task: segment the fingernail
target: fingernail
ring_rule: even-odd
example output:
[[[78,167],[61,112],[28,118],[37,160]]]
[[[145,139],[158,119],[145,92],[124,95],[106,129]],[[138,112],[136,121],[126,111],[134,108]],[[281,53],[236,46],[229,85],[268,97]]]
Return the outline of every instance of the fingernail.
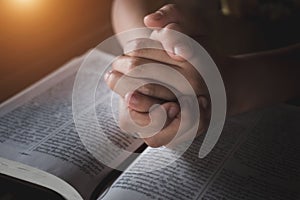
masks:
[[[152,18],[155,20],[159,20],[162,19],[163,15],[163,12],[159,11],[156,11],[156,12],[152,14]]]
[[[177,117],[178,112],[178,108],[174,106],[172,106],[168,111],[168,117],[171,118],[175,118],[176,115]]]

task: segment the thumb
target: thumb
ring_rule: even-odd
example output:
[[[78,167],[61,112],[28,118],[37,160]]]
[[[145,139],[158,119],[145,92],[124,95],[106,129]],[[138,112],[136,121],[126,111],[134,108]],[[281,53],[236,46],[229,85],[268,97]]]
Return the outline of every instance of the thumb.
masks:
[[[194,54],[193,50],[193,46],[191,42],[191,38],[184,34],[184,31],[180,25],[175,23],[170,23],[162,29],[158,29],[153,31],[150,36],[151,39],[158,41],[161,43],[164,49],[171,58],[177,61],[182,61],[189,60]]]
[[[144,140],[149,146],[154,147],[159,147],[165,145],[166,145],[173,139],[177,132],[180,122],[180,109],[178,104],[174,102],[167,102],[161,105],[166,112],[167,114],[167,120],[163,129],[161,130],[156,134],[151,137],[145,138],[144,139]],[[155,108],[154,110],[151,112],[155,112]]]
[[[164,126],[165,127],[169,126],[170,124],[174,119],[179,117],[180,113],[180,107],[178,103],[172,102],[166,102],[162,104],[159,107],[165,110],[166,114],[167,114],[167,118],[165,123]],[[158,107],[155,107],[152,111],[150,108],[150,112],[153,117],[154,115],[154,118],[158,118],[161,117],[157,115],[160,115]]]
[[[167,113],[169,119],[174,119],[180,112],[180,110],[179,105],[173,102],[168,102],[164,104],[163,105],[165,109],[166,109]]]
[[[175,4],[168,4],[159,9],[159,10],[144,17],[144,24],[149,28],[157,27],[159,28],[163,28],[167,25],[171,23],[179,23],[180,19],[180,15],[177,9]]]

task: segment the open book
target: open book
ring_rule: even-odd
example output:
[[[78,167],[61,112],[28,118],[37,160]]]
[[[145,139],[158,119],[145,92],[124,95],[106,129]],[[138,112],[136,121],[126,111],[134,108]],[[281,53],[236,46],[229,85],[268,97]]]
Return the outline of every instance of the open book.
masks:
[[[79,199],[132,200],[142,199],[181,200],[201,199],[260,200],[272,199],[293,200],[300,199],[300,108],[287,105],[279,105],[240,115],[227,120],[221,137],[214,149],[205,159],[198,159],[198,153],[203,137],[196,138],[193,144],[183,156],[164,168],[150,172],[144,173],[145,169],[155,168],[164,164],[169,157],[173,155],[173,150],[165,148],[146,148],[116,180],[116,176],[120,174],[98,161],[86,150],[77,133],[72,116],[72,90],[76,72],[84,58],[77,58],[33,86],[4,103],[0,107],[0,176],[17,180],[19,184],[28,184],[33,187],[39,187],[56,194],[61,198],[75,200]],[[109,90],[104,88],[96,96],[101,102],[96,109],[100,117],[107,125],[105,131],[113,136],[114,142],[119,142],[127,151],[134,152],[143,147],[143,142],[139,139],[123,134],[116,124],[113,116],[108,114],[111,106],[110,102],[111,94]],[[117,161],[121,164],[133,160],[127,155],[117,155]],[[106,154],[116,155],[114,151]]]

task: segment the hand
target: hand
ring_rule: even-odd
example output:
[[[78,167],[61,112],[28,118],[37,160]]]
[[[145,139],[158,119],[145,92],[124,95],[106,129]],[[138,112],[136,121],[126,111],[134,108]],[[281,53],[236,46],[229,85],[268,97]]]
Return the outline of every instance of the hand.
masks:
[[[172,58],[176,60],[181,60],[181,58],[177,56],[178,54],[185,55],[185,57],[190,57],[194,54],[189,47],[188,43],[186,41],[182,41],[183,38],[169,38],[168,31],[164,30],[160,32],[155,30],[158,28],[162,28],[171,29],[185,34],[191,37],[203,46],[214,58],[216,53],[214,51],[209,38],[206,23],[203,16],[197,12],[191,14],[191,9],[180,9],[174,4],[169,4],[164,6],[155,12],[148,15],[144,19],[144,24],[149,28],[153,29],[152,39],[160,41],[163,45],[165,49]]]
[[[209,114],[209,100],[207,89],[201,77],[195,69],[186,61],[177,61],[169,57],[169,56],[164,50],[150,49],[144,49],[131,52],[127,55],[121,57],[112,64],[113,69],[106,77],[106,82],[110,88],[122,96],[120,111],[120,128],[126,131],[130,131],[130,123],[128,113],[134,122],[141,126],[147,125],[151,120],[149,114],[155,114],[156,110],[149,111],[154,104],[159,104],[166,110],[168,117],[165,126],[159,133],[154,136],[144,139],[147,144],[153,147],[156,147],[168,144],[171,139],[175,136],[179,126],[182,114],[185,116],[185,119],[189,119],[189,113],[192,113],[192,108],[188,108],[188,105],[180,109],[175,95],[168,89],[160,85],[149,84],[139,88],[136,92],[124,94],[124,90],[122,89],[115,88],[116,84],[120,79],[121,77],[127,82],[121,85],[138,84],[144,80],[140,77],[145,77],[142,68],[133,76],[128,74],[142,64],[153,63],[153,67],[158,73],[161,70],[154,65],[158,62],[167,64],[175,70],[182,74],[190,83],[197,95],[201,114],[201,119],[196,123],[199,123],[199,133],[205,130],[208,122]],[[130,45],[138,48],[141,44],[158,42],[145,39],[137,39],[139,40],[132,41]],[[191,123],[194,120],[186,120],[185,127],[187,129],[192,126]],[[187,134],[186,137],[181,137],[181,140],[189,139]],[[172,79],[172,77],[164,76],[167,78]],[[178,90],[183,90],[180,88],[174,88]]]
[[[134,122],[142,126],[149,124],[151,120],[149,115],[155,113],[156,109],[149,111],[154,104],[159,104],[166,109],[168,116],[165,126],[159,133],[154,136],[149,138],[145,138],[145,142],[149,145],[155,147],[165,145],[174,137],[178,129],[182,113],[187,117],[190,111],[186,108],[180,110],[177,100],[172,92],[162,86],[150,84],[143,86],[133,93],[123,94],[114,87],[117,82],[121,77],[125,78],[128,84],[137,84],[142,81],[140,73],[133,77],[128,76],[129,72],[140,65],[153,62],[154,60],[161,63],[165,63],[177,70],[188,79],[198,97],[198,100],[201,113],[201,120],[199,120],[199,133],[204,131],[207,126],[210,114],[209,110],[209,97],[206,86],[198,72],[184,59],[177,54],[184,55],[185,58],[193,56],[193,53],[188,45],[178,38],[170,37],[169,32],[164,30],[158,32],[154,27],[158,27],[171,29],[191,35],[196,39],[204,41],[205,35],[203,26],[191,25],[191,20],[187,17],[173,5],[166,5],[157,12],[144,17],[145,25],[154,29],[151,38],[160,42],[166,51],[150,50],[141,50],[132,52],[118,59],[113,65],[113,70],[106,78],[108,85],[123,97],[121,101],[120,118],[120,125],[122,129],[130,132],[130,124],[128,120],[130,116],[126,115],[128,110]],[[139,43],[154,42],[145,40],[136,40],[132,42],[134,47],[138,47]],[[185,124],[186,128],[192,125],[189,123]]]

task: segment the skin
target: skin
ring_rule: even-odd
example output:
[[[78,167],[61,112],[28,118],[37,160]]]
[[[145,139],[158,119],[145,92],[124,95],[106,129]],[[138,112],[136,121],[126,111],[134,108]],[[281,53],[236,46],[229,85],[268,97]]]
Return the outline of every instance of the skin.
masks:
[[[300,62],[300,45],[296,44],[284,48],[262,52],[233,56],[221,55],[216,51],[214,51],[208,36],[204,30],[205,26],[201,23],[194,25],[189,24],[191,16],[189,16],[172,4],[162,6],[166,2],[160,1],[157,5],[145,6],[144,1],[138,1],[132,4],[126,4],[126,0],[116,0],[114,6],[113,13],[114,25],[116,32],[146,26],[150,28],[157,27],[173,29],[189,35],[206,48],[213,58],[220,70],[226,89],[228,101],[228,115],[232,115],[280,102],[299,96],[300,92],[299,86]],[[115,83],[123,76],[126,76],[128,81],[139,77],[131,77],[126,75],[133,69],[142,64],[153,62],[162,63],[166,64],[175,69],[185,76],[190,82],[197,96],[201,115],[199,122],[199,134],[205,131],[209,122],[210,112],[209,97],[206,86],[200,75],[196,74],[192,66],[187,62],[176,54],[176,48],[180,42],[175,39],[170,38],[163,32],[158,34],[153,31],[153,38],[160,43],[166,51],[148,49],[135,51],[121,57],[113,64],[113,69],[106,77],[106,81],[109,87],[114,90]],[[142,87],[136,91],[122,96],[121,102],[120,127],[126,131],[126,126],[131,126],[128,123],[128,117],[124,113],[129,112],[131,117],[136,123],[144,126],[150,123],[149,111],[152,105],[159,104],[165,109],[168,115],[167,121],[163,129],[159,133],[152,137],[144,139],[147,144],[153,147],[158,147],[163,145],[167,145],[177,132],[182,114],[189,112],[180,108],[174,94],[162,86],[149,84]],[[188,47],[180,45],[181,52],[191,56]],[[130,24],[124,22],[125,19],[132,19]],[[156,12],[152,12],[156,6],[161,6]],[[134,45],[139,45],[140,40],[136,40]],[[129,41],[120,41],[125,45]],[[137,9],[137,12],[129,12]]]

